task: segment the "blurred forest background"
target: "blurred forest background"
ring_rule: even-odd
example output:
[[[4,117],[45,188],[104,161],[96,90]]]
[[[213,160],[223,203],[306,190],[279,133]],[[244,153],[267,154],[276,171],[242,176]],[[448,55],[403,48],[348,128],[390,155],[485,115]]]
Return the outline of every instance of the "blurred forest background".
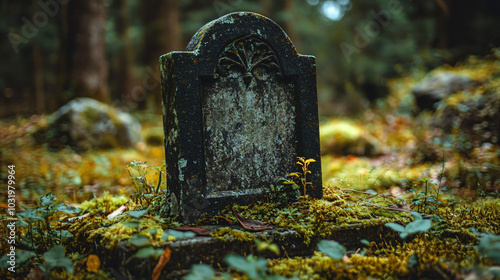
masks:
[[[481,55],[490,53],[493,48],[500,46],[500,1],[494,0],[463,1],[459,0],[424,0],[420,1],[376,0],[282,0],[278,1],[264,0],[245,1],[241,0],[218,0],[212,1],[190,0],[181,1],[169,0],[19,0],[1,2],[0,43],[0,118],[16,115],[51,113],[75,97],[91,97],[130,111],[161,112],[161,102],[158,57],[173,50],[184,50],[192,35],[204,24],[225,14],[238,11],[253,11],[271,18],[283,27],[300,53],[316,55],[320,112],[322,116],[355,116],[387,95],[387,82],[390,78],[416,70],[428,70],[444,63],[452,64],[472,54]]]

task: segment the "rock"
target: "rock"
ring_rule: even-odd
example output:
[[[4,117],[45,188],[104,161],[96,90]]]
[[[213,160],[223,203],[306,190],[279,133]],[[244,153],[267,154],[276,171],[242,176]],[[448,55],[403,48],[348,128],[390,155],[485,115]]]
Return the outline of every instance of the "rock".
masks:
[[[422,110],[434,110],[434,104],[437,102],[442,100],[451,94],[468,89],[474,85],[474,81],[469,78],[469,77],[449,72],[442,72],[440,73],[432,74],[431,76],[427,77],[418,83],[413,87],[412,92],[416,98],[417,106]]]
[[[342,120],[332,120],[320,128],[320,137],[321,153],[324,154],[348,155],[367,156],[369,157],[381,154],[382,150],[380,142],[371,135],[363,131],[363,129],[354,123]]]
[[[456,94],[449,97],[442,108],[439,108],[432,122],[433,126],[441,129],[447,137],[448,141],[452,142],[459,150],[466,151],[470,151],[475,147],[481,146],[484,143],[500,144],[500,90],[495,90],[487,91],[483,94],[470,96],[461,94]]]
[[[141,139],[141,125],[132,115],[121,111],[106,104],[90,98],[76,98],[60,108],[55,112],[49,116],[47,129],[45,133],[46,140],[52,148],[61,148],[65,146],[70,146],[82,151],[85,151],[92,148],[101,148],[134,147]]]
[[[155,146],[160,146],[164,145],[164,134],[163,127],[151,127],[143,129],[142,134],[145,141],[148,145]]]

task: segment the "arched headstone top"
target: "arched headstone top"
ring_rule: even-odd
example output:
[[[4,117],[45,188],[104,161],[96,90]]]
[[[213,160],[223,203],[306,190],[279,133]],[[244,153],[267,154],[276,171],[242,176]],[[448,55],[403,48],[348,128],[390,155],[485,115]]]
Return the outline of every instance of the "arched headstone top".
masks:
[[[186,49],[189,52],[193,52],[197,57],[202,57],[206,61],[200,62],[198,72],[200,76],[210,75],[214,75],[220,55],[232,44],[236,41],[246,37],[252,37],[262,41],[270,47],[276,56],[283,75],[297,75],[299,66],[297,60],[291,59],[298,55],[296,50],[290,39],[280,26],[270,19],[262,15],[251,12],[236,12],[221,17],[208,23],[204,26],[193,36]]]

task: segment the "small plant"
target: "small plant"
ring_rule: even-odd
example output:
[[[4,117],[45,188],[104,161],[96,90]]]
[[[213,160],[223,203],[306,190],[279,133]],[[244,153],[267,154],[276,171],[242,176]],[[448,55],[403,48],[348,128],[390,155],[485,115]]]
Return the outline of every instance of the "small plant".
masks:
[[[442,186],[438,186],[438,192],[436,193],[429,189],[429,184],[435,186],[436,184],[432,181],[427,178],[421,178],[417,181],[423,182],[424,186],[424,191],[418,192],[416,188],[417,184],[415,182],[412,187],[409,191],[414,195],[411,201],[412,206],[418,211],[422,211],[425,214],[429,213],[433,213],[441,203],[439,200],[439,190]]]
[[[338,242],[329,240],[322,240],[318,243],[318,247],[319,251],[328,256],[334,259],[342,259],[344,256],[346,252],[346,248]]]
[[[264,258],[255,256],[251,254],[245,257],[235,254],[230,254],[225,256],[224,260],[229,266],[229,268],[247,276],[243,279],[256,280],[273,280],[298,279],[296,278],[286,278],[279,275],[276,275],[269,271],[268,266],[268,261]],[[232,275],[228,272],[216,273],[211,266],[204,264],[200,264],[191,266],[190,273],[183,278],[186,280],[201,280],[224,279],[234,279]],[[268,250],[273,252],[279,256],[279,249],[276,244],[265,241],[255,240],[258,252]]]
[[[272,185],[270,187],[269,197],[270,201],[277,204],[278,206],[287,204],[294,201],[297,201],[300,196],[300,191],[299,186],[292,181],[284,178],[279,179],[284,182],[276,186]]]
[[[311,173],[311,172],[308,168],[309,164],[317,161],[313,159],[306,159],[302,157],[298,157],[298,162],[297,160],[296,164],[301,166],[302,172],[296,172],[288,174],[288,180],[282,183],[285,184],[293,184],[301,186],[303,188],[304,196],[306,196],[307,185],[311,185],[312,187],[312,182],[308,182],[307,178],[307,174]]]
[[[31,208],[17,214],[18,219],[17,226],[23,229],[24,234],[19,248],[23,246],[32,250],[17,250],[18,257],[17,264],[22,265],[30,260],[32,266],[40,265],[40,267],[44,272],[45,277],[56,267],[61,267],[65,269],[66,273],[72,274],[74,269],[73,262],[65,256],[64,241],[74,236],[66,230],[62,229],[64,224],[61,221],[61,213],[72,214],[80,213],[80,209],[73,206],[66,206],[63,202],[55,203],[58,198],[51,193],[49,193],[40,198],[35,208]],[[2,257],[0,268],[5,263]]]
[[[161,166],[156,167],[152,167],[146,164],[148,162],[133,161],[127,166],[127,170],[135,188],[135,192],[131,195],[131,199],[136,203],[148,206],[155,206],[159,203],[163,196],[162,194],[166,190],[161,188],[162,182],[162,177],[164,178],[167,176],[161,176],[164,175],[165,163]],[[153,170],[152,169],[156,171],[158,175],[158,181],[153,181],[149,182],[147,177],[149,171]]]
[[[477,235],[479,243],[475,248],[481,254],[497,264],[500,264],[500,236],[489,233],[479,233],[476,229],[472,228],[470,230],[472,234]]]
[[[54,204],[58,198],[51,193],[48,193],[39,199],[39,207],[27,210],[17,214],[19,221],[19,226],[27,228],[27,231],[23,239],[22,244],[30,248],[34,251],[39,250],[46,251],[55,245],[62,245],[65,239],[72,237],[72,234],[61,228],[59,220],[59,213],[75,214],[80,212],[80,209],[73,206],[67,206],[62,202]]]
[[[414,221],[409,223],[405,226],[400,225],[395,223],[387,223],[384,225],[395,231],[399,232],[402,239],[404,239],[410,235],[411,234],[421,233],[427,231],[431,228],[432,224],[432,220],[424,220],[420,214],[416,212],[411,212],[412,218],[413,216]]]
[[[59,245],[56,245],[43,254],[43,258],[45,262],[39,267],[47,274],[55,268],[57,267],[61,267],[65,269],[66,273],[73,274],[74,270],[74,265],[72,261],[66,256],[65,248]]]

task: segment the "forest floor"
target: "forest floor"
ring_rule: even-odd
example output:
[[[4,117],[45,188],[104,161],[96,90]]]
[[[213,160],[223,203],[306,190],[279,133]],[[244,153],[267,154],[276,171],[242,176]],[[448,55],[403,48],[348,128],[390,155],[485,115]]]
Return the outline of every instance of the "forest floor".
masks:
[[[323,224],[367,216],[381,216],[375,211],[385,209],[399,226],[388,225],[395,233],[377,242],[366,241],[366,246],[352,253],[337,243],[322,243],[313,256],[265,258],[229,256],[226,261],[230,268],[215,269],[204,266],[194,266],[187,279],[233,278],[242,279],[280,279],[286,277],[311,279],[500,279],[500,157],[495,120],[477,117],[477,122],[467,124],[464,119],[473,119],[482,108],[473,107],[474,101],[489,98],[487,109],[498,110],[500,102],[500,70],[498,57],[471,58],[454,66],[443,66],[433,71],[447,71],[470,76],[478,85],[469,91],[455,93],[442,101],[435,112],[419,112],[410,88],[428,73],[420,70],[389,82],[390,95],[358,118],[335,118],[322,120],[320,126],[324,199],[316,200],[301,196],[291,205],[262,204],[237,208],[243,216],[285,228],[293,229],[304,235],[321,236]],[[70,148],[52,152],[45,144],[36,143],[32,133],[38,124],[46,121],[47,116],[21,117],[0,121],[1,165],[1,180],[7,182],[12,181],[16,191],[10,193],[6,186],[0,190],[2,199],[14,195],[19,221],[13,231],[9,224],[9,201],[0,204],[3,209],[0,236],[2,240],[0,270],[9,279],[43,279],[48,276],[61,279],[113,279],[117,278],[86,244],[70,244],[62,241],[83,234],[74,224],[90,223],[98,220],[107,227],[113,227],[103,219],[125,204],[132,215],[143,216],[142,209],[155,207],[165,189],[164,156],[161,115],[138,115],[146,141],[131,149],[94,150],[79,154]],[[162,233],[180,224],[168,220],[155,234],[146,236],[153,241],[171,241],[181,237]],[[462,121],[460,125],[447,130],[438,125],[449,111],[455,112],[454,118]],[[11,234],[17,236],[15,274],[9,268],[10,238]],[[145,257],[167,262],[166,250],[148,252]],[[238,225],[237,217],[228,210],[223,216]],[[277,251],[270,241],[261,246],[264,250]],[[70,220],[70,216],[85,215],[81,220]],[[495,134],[484,140],[485,133]]]

